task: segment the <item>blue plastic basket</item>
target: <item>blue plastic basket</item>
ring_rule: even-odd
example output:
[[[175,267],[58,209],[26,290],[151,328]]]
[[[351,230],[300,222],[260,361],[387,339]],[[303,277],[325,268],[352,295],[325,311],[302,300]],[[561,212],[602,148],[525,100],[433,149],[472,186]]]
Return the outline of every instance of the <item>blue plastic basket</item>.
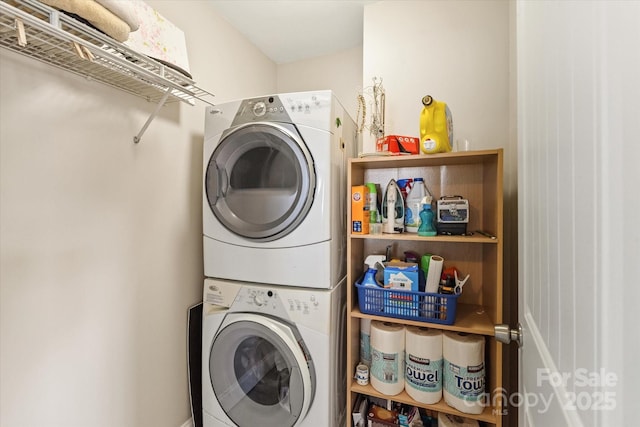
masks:
[[[354,284],[358,291],[358,298],[359,308],[362,313],[425,322],[452,325],[455,321],[458,295],[454,295],[411,291],[401,291],[370,286],[365,286],[358,282]]]

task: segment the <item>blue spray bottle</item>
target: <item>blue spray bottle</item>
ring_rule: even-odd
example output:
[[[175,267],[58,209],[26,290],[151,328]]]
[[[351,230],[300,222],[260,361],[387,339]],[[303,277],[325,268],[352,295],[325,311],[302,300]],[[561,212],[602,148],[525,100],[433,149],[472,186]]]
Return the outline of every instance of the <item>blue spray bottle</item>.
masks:
[[[370,255],[365,259],[365,263],[368,268],[366,272],[362,281],[362,285],[366,286],[370,286],[381,287],[382,285],[376,280],[376,276],[378,264],[384,268],[384,264],[382,264],[386,259],[386,255]]]

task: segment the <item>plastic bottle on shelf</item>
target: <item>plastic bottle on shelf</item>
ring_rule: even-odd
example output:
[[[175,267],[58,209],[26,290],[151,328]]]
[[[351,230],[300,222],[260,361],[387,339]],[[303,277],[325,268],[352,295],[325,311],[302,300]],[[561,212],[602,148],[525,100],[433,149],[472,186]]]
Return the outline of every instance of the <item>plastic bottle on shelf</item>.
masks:
[[[367,270],[361,283],[364,286],[381,287],[381,284],[377,281],[376,276],[378,270],[378,266],[384,267],[383,263],[386,259],[386,255],[370,255],[365,259],[365,263],[367,266]]]
[[[408,194],[406,201],[405,220],[405,231],[411,233],[417,233],[420,225],[420,213],[422,209],[423,199],[428,198],[430,205],[431,201],[431,196],[424,183],[423,178],[414,178],[413,182],[413,186]]]
[[[379,222],[378,216],[377,197],[377,188],[375,183],[365,183],[369,190],[367,203],[369,207],[370,220],[370,224],[374,224]]]
[[[427,197],[425,197],[425,203],[422,204],[423,208],[420,213],[420,217],[421,221],[418,231],[418,236],[436,236],[437,232],[433,224],[434,214],[431,208],[431,203],[426,203]]]
[[[412,179],[399,179],[396,181],[401,192],[403,197],[403,203],[406,208],[406,200],[409,192],[412,187]]]
[[[452,115],[446,103],[438,101],[428,95],[423,97],[422,102],[424,106],[420,116],[420,144],[421,152],[425,154],[431,154],[444,152],[448,152],[452,151],[453,132]]]

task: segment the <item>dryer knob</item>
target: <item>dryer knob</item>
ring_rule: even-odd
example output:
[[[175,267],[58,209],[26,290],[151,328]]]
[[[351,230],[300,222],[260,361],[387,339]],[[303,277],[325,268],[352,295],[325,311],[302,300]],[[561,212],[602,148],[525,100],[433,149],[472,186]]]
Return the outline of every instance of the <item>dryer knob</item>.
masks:
[[[266,106],[264,102],[258,102],[254,105],[253,110],[254,114],[259,117],[264,115],[267,111],[267,110]]]
[[[266,302],[263,297],[262,295],[256,294],[253,299],[254,303],[258,306],[262,306],[266,304]]]

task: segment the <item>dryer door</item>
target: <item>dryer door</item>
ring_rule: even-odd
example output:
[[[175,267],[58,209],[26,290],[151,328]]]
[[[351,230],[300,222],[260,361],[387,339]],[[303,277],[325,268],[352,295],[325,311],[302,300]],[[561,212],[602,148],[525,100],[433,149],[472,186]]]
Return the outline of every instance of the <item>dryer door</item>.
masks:
[[[315,388],[315,374],[311,360],[301,338],[295,328],[267,316],[245,313],[235,313],[227,315],[213,341],[209,359],[209,372],[214,393],[223,411],[237,426],[285,427],[294,425],[305,416],[312,402]]]
[[[312,204],[316,181],[312,158],[304,142],[295,127],[289,124],[266,122],[256,122],[239,126],[223,136],[210,158],[205,177],[205,189],[209,205],[214,215],[227,229],[236,234],[253,240],[270,241],[283,237],[295,229],[306,216]]]

